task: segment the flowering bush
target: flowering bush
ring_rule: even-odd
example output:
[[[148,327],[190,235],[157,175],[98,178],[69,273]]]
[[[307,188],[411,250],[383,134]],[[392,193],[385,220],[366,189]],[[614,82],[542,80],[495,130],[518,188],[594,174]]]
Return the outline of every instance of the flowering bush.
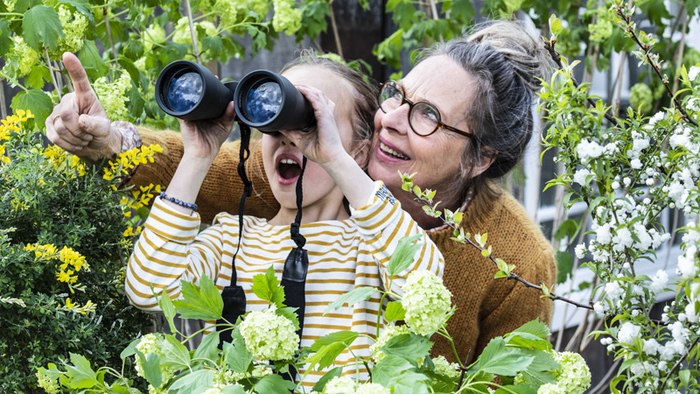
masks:
[[[36,368],[52,360],[68,359],[70,352],[86,353],[103,363],[112,363],[119,359],[120,350],[135,336],[151,327],[150,317],[129,305],[123,294],[125,267],[122,261],[127,258],[131,248],[131,237],[124,237],[123,233],[137,223],[137,218],[125,218],[122,212],[131,212],[128,207],[137,203],[129,190],[115,190],[123,181],[124,170],[133,165],[131,158],[121,164],[109,163],[118,176],[106,180],[99,168],[91,167],[54,146],[44,147],[41,138],[32,131],[33,113],[20,110],[0,123],[0,151],[3,155],[0,161],[0,263],[0,329],[3,333],[0,340],[0,392],[37,392]]]
[[[414,273],[403,287],[403,297],[370,287],[360,287],[342,296],[328,307],[327,313],[344,305],[358,303],[379,292],[383,298],[391,298],[384,313],[378,313],[378,335],[369,337],[374,342],[370,358],[355,353],[354,366],[369,373],[357,373],[352,365],[336,365],[335,358],[351,347],[360,334],[352,331],[334,332],[317,339],[311,347],[299,349],[297,314],[280,303],[278,294],[283,294],[271,266],[265,274],[255,275],[252,289],[259,298],[269,301],[267,310],[245,313],[238,325],[227,322],[217,324],[218,330],[232,330],[232,343],[223,343],[219,351],[219,331],[210,332],[193,352],[188,352],[185,346],[197,333],[187,336],[180,342],[173,335],[150,334],[134,340],[121,354],[124,361],[135,357],[138,374],[146,379],[151,393],[189,393],[195,390],[207,393],[284,393],[289,391],[335,394],[445,392],[467,391],[480,393],[501,392],[536,392],[538,388],[556,392],[582,393],[590,384],[590,373],[579,355],[554,352],[547,338],[550,333],[546,325],[535,320],[505,336],[493,339],[474,363],[468,366],[448,363],[444,356],[430,358],[430,335],[435,331],[451,340],[446,330],[446,311],[442,308],[427,310],[414,303],[402,304],[406,297],[413,297],[412,293],[436,295],[441,302],[450,295],[439,279],[427,271]],[[86,357],[72,353],[71,361],[60,368],[53,364],[38,370],[39,381],[48,392],[68,391],[79,388],[103,392],[135,391],[133,382],[125,378],[116,367],[104,366],[95,371]],[[206,276],[200,280],[200,288],[183,281],[183,299],[172,301],[166,296],[158,300],[171,328],[177,332],[173,319],[177,312],[183,318],[200,318],[209,321],[222,319],[223,302],[215,283]],[[416,248],[411,247],[416,238],[408,237],[400,241],[396,254],[390,261],[387,272],[393,277],[413,262]],[[414,324],[397,325],[398,321],[419,310],[431,315]],[[323,377],[309,391],[304,384],[311,370],[324,371]],[[295,370],[300,384],[293,384],[279,374]],[[427,329],[424,321],[440,321],[434,328]],[[115,377],[112,381],[102,378],[108,375]],[[496,376],[500,377],[500,383],[493,382]]]

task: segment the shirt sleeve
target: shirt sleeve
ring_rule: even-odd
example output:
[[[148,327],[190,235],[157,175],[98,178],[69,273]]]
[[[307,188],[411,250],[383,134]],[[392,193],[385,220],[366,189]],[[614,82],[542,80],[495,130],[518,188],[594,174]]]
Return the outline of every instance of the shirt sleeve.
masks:
[[[149,311],[160,311],[154,292],[159,298],[164,291],[173,299],[181,298],[180,281],[184,280],[197,283],[202,276],[206,275],[216,282],[223,253],[223,231],[220,224],[215,224],[199,234],[200,218],[195,212],[192,217],[173,210],[157,196],[141,235],[128,262],[125,287],[126,293],[132,303],[139,308]]]
[[[357,209],[351,208],[351,213],[358,225],[358,230],[369,247],[378,265],[381,279],[385,289],[391,284],[391,291],[402,296],[401,286],[405,283],[408,274],[414,271],[429,270],[441,278],[444,270],[444,259],[437,247],[424,231],[402,208],[400,204],[381,181],[376,181],[374,190],[366,205]],[[392,281],[386,270],[391,257],[397,249],[399,241],[406,236],[421,235],[421,239],[417,241],[422,245],[415,255],[414,261],[409,267],[394,277]]]

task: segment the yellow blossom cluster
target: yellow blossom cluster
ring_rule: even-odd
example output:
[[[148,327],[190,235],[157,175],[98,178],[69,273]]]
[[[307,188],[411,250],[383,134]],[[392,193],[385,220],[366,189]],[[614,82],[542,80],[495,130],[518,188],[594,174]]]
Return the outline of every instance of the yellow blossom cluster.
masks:
[[[162,153],[162,148],[157,144],[153,144],[155,145],[143,146],[140,148],[133,148],[125,152],[119,154],[116,160],[109,160],[109,167],[105,167],[103,178],[106,180],[111,180],[116,177],[127,175],[140,164],[153,163],[154,161],[153,155],[156,153]]]
[[[84,257],[79,253],[65,246],[59,251],[53,244],[27,244],[24,249],[26,251],[34,251],[35,255],[35,261],[40,260],[52,260],[57,258],[61,263],[55,265],[56,269],[56,279],[60,282],[67,283],[71,292],[74,293],[74,289],[82,290],[85,288],[77,283],[78,278],[76,274],[82,270],[89,271],[90,268]]]
[[[85,315],[88,312],[95,312],[95,305],[90,301],[81,306],[79,303],[73,303],[70,298],[66,298],[65,309]]]
[[[34,118],[34,115],[28,110],[17,110],[15,114],[8,116],[7,118],[0,121],[0,164],[6,164],[10,162],[9,156],[6,156],[6,149],[4,145],[4,141],[9,140],[11,132],[20,132],[22,123],[23,124],[29,119]]]

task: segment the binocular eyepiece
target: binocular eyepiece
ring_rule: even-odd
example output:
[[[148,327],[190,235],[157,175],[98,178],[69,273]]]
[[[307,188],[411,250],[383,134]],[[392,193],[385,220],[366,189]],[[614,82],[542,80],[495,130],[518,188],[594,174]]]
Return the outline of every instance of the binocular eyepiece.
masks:
[[[205,67],[187,60],[178,60],[167,65],[158,76],[155,87],[157,103],[163,111],[172,116],[186,120],[197,120],[214,119],[222,116],[229,102],[234,101],[237,121],[266,133],[274,133],[280,130],[310,130],[316,123],[312,106],[298,90],[283,76],[267,70],[258,70],[248,73],[238,82],[222,83]]]

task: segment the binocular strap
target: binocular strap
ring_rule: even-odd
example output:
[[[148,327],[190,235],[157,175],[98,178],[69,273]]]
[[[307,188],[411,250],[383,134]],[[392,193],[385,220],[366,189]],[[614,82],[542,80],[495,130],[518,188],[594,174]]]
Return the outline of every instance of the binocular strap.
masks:
[[[235,324],[238,318],[244,314],[246,310],[246,299],[244,291],[241,287],[237,285],[237,277],[235,259],[240,249],[244,223],[243,218],[245,199],[252,195],[252,182],[249,180],[245,171],[245,162],[248,158],[250,154],[249,148],[251,131],[249,127],[240,123],[241,138],[240,155],[237,171],[244,185],[244,190],[239,205],[239,229],[238,244],[235,252],[232,258],[232,265],[231,282],[229,286],[226,286],[222,292],[222,297],[224,305],[223,310],[223,318],[230,323]],[[232,342],[232,329],[225,329],[217,326],[220,336],[219,348],[221,349],[223,342]],[[217,324],[225,323],[225,320],[218,320]]]
[[[307,251],[303,248],[306,241],[305,237],[299,232],[302,216],[302,204],[303,198],[302,181],[304,172],[307,162],[307,158],[303,156],[302,169],[296,184],[296,196],[297,214],[295,218],[295,222],[291,224],[290,229],[292,239],[296,245],[291,251],[286,260],[284,265],[281,283],[284,289],[285,297],[285,304],[289,307],[296,308],[299,324],[299,330],[296,332],[301,340],[302,335],[305,311],[305,283],[309,264]],[[296,373],[295,369],[290,369],[288,374],[282,374],[284,378],[294,382]]]

